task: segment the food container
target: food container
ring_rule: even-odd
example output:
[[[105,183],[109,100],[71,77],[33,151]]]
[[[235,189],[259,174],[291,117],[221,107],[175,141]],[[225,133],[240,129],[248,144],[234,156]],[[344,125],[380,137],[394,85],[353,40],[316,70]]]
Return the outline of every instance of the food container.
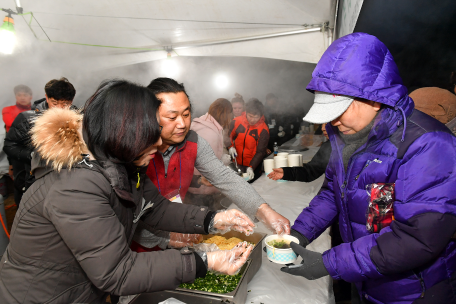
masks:
[[[267,252],[267,256],[269,260],[275,263],[280,264],[287,264],[296,262],[297,257],[296,253],[291,248],[281,249],[275,248],[269,245],[268,246],[268,242],[278,239],[283,239],[295,242],[299,244],[299,240],[291,235],[285,235],[281,236],[277,235],[270,235],[264,239],[265,244]]]
[[[247,297],[247,285],[258,271],[262,263],[262,242],[266,235],[262,233],[253,233],[252,235],[248,236],[238,232],[231,231],[220,236],[227,238],[236,237],[248,242],[255,243],[255,247],[251,253],[249,259],[241,269],[242,276],[235,290],[227,294],[223,294],[179,288],[175,290],[162,291],[138,295],[135,299],[130,302],[132,304],[157,304],[171,297],[189,304],[220,304],[221,302],[226,303],[244,304]],[[205,239],[209,238],[215,235],[207,235],[202,237]]]

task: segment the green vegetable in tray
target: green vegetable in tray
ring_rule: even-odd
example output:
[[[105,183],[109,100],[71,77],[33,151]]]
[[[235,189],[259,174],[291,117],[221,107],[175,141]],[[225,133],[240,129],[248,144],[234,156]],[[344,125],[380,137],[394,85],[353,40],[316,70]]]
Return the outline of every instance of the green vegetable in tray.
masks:
[[[234,290],[238,284],[240,280],[242,275],[240,273],[235,275],[227,275],[217,274],[210,272],[203,278],[198,278],[192,283],[184,283],[179,286],[181,288],[210,292],[223,294],[228,293]]]
[[[275,248],[280,249],[286,249],[291,248],[290,243],[291,242],[283,239],[281,240],[273,240],[269,242],[268,241],[268,246],[269,245]]]

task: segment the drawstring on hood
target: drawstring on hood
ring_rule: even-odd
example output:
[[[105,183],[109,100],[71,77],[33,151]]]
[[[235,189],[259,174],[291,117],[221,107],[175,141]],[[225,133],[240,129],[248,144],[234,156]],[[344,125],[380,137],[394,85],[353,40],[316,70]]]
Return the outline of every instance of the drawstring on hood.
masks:
[[[402,117],[404,122],[404,128],[402,133],[401,142],[404,142],[405,138],[406,126],[406,115],[403,109],[399,106],[395,106],[394,108],[397,112],[398,109],[402,113]],[[399,128],[401,120],[398,120],[397,125]]]

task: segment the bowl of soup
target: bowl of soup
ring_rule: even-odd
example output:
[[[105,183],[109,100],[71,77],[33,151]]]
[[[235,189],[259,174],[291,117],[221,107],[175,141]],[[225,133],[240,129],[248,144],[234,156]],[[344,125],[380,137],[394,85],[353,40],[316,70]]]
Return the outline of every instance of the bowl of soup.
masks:
[[[298,239],[290,235],[270,235],[264,239],[268,259],[273,262],[279,264],[287,264],[296,262],[297,257],[296,253],[292,249],[290,245],[291,241],[300,244]]]

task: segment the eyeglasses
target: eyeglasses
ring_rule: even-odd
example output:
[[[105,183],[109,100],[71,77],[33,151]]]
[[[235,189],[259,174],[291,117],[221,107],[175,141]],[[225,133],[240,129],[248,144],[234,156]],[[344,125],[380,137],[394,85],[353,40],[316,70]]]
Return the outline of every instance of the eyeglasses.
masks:
[[[159,133],[161,134],[163,128],[164,127],[160,125],[159,128],[160,126]]]

